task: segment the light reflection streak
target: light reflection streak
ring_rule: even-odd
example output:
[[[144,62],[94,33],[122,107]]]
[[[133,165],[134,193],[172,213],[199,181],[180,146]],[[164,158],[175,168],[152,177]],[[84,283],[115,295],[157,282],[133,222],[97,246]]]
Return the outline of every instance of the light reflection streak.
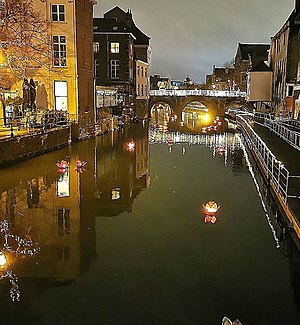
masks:
[[[247,166],[252,178],[258,193],[263,209],[265,213],[266,218],[272,233],[274,239],[276,243],[276,248],[280,248],[279,240],[276,234],[276,232],[273,225],[270,217],[268,213],[267,208],[263,200],[263,197],[259,187],[259,185],[255,177],[255,176],[248,154],[244,145],[239,136],[239,142],[240,140],[242,150],[243,150],[246,161]]]

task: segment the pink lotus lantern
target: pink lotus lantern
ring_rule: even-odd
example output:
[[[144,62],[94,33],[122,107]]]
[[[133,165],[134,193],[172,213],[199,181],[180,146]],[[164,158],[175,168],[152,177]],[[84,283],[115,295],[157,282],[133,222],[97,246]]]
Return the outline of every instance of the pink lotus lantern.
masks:
[[[65,161],[66,160],[61,160],[61,161],[56,163],[56,165],[58,168],[57,172],[63,174],[67,172],[69,168],[69,162]]]

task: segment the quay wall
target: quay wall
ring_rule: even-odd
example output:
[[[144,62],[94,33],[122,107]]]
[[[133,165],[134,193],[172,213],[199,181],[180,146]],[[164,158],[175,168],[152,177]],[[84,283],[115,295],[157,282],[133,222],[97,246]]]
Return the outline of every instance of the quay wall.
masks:
[[[64,127],[66,128],[52,129],[47,131],[43,133],[35,133],[27,134],[20,136],[15,136],[11,138],[3,139],[0,140],[0,146],[1,150],[0,157],[0,168],[29,158],[46,152],[51,151],[70,144],[70,140],[71,132],[70,127]]]

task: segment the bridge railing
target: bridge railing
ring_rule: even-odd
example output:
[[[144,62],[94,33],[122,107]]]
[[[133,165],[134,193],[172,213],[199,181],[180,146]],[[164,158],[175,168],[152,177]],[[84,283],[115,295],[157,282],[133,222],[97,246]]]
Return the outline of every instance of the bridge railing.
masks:
[[[297,178],[298,180],[298,176],[291,176],[289,172],[282,162],[278,160],[268,147],[264,142],[253,129],[246,119],[239,115],[237,115],[236,120],[238,124],[242,130],[249,147],[255,152],[261,163],[264,168],[270,182],[274,185],[274,189],[276,189],[284,200],[285,204],[287,204],[287,198],[297,198],[299,195],[291,195],[289,192],[289,183],[290,179]]]
[[[288,119],[276,119],[274,115],[263,113],[258,112],[254,114],[254,119],[257,124],[260,124],[268,128],[277,135],[296,149],[300,151],[300,132],[290,128],[290,120]]]
[[[159,90],[150,90],[149,95],[152,96],[168,96],[166,97],[173,96],[178,97],[191,96],[195,96],[216,97],[245,97],[246,93],[245,92],[237,91],[233,91],[211,90],[199,89],[191,90],[193,89],[184,90],[172,89],[170,90],[166,89],[163,89]]]

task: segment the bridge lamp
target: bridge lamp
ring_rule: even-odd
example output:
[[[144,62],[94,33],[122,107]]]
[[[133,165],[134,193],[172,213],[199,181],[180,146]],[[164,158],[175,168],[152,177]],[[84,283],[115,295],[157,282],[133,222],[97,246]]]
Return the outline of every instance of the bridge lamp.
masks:
[[[208,113],[207,113],[203,115],[203,120],[206,124],[207,123],[210,121],[210,117]]]
[[[0,268],[2,268],[2,270],[7,262],[6,258],[3,252],[1,250],[0,253]]]

